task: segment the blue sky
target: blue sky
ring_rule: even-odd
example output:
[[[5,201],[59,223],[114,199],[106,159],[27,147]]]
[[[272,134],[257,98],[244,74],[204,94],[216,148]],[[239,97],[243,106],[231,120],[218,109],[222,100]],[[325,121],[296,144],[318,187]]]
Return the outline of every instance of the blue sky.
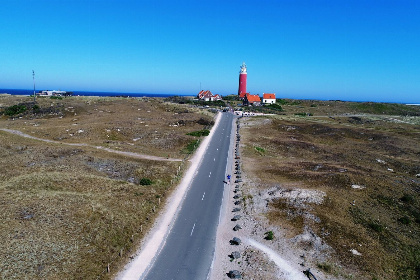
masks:
[[[280,98],[329,99],[420,103],[420,1],[355,0],[305,1],[301,0],[215,1],[140,1],[116,0],[112,1],[88,0],[0,0],[0,88],[32,89],[32,70],[35,70],[37,89],[48,89],[184,94],[197,94],[200,88],[224,95],[237,93],[239,67],[244,60],[248,67],[248,91],[254,95],[272,91]]]

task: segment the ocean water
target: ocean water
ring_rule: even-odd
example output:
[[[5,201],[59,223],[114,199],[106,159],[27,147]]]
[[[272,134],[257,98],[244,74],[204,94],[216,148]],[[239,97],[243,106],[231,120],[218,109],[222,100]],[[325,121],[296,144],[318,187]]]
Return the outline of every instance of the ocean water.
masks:
[[[73,91],[73,96],[114,96],[135,97],[160,97],[164,98],[174,96],[177,94],[164,94],[142,93],[133,93],[111,92],[100,92],[80,91]],[[29,89],[0,89],[0,93],[6,93],[14,95],[31,95],[33,94],[33,90]],[[183,95],[186,96],[192,96],[190,95]],[[38,92],[40,91],[35,91]]]

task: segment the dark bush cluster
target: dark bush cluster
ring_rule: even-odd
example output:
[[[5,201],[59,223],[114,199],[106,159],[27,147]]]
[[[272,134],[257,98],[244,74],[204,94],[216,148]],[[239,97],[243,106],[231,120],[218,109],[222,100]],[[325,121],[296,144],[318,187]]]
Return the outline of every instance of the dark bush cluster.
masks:
[[[17,104],[19,105],[15,105],[8,107],[4,110],[4,114],[8,116],[12,116],[17,115],[23,113],[28,109],[26,105],[24,104]]]
[[[139,185],[151,185],[153,183],[152,180],[151,180],[147,178],[142,178],[139,183],[141,184]]]
[[[213,120],[209,120],[204,118],[199,118],[201,119],[197,120],[197,123],[201,125],[206,125],[204,126],[213,125],[214,123],[214,121]]]
[[[204,136],[208,136],[210,132],[208,129],[205,129],[201,130],[188,133],[187,134],[187,135],[199,137]]]
[[[269,231],[264,234],[266,235],[265,238],[267,240],[273,240],[274,238],[274,233],[271,231]]]

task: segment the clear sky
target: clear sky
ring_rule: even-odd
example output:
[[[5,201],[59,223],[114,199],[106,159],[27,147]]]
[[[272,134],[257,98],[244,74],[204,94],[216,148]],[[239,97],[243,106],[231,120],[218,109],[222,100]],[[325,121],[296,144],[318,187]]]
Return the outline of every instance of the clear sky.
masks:
[[[274,93],[280,98],[329,99],[420,103],[420,0],[329,0],[271,0],[176,1],[108,0],[0,0],[0,88],[32,89],[32,73],[34,69],[37,89],[47,89],[187,94],[197,94],[200,88],[224,95],[237,93],[240,66],[244,61],[248,67],[248,90],[251,94]]]

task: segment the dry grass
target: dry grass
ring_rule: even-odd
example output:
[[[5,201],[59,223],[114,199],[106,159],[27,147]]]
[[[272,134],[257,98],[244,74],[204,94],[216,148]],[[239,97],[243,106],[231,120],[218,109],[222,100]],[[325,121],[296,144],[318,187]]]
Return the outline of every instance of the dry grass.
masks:
[[[322,204],[318,205],[314,204],[301,207],[282,199],[273,200],[267,215],[273,225],[292,227],[291,236],[302,233],[305,227],[309,227],[334,249],[327,272],[346,278],[351,274],[364,279],[418,279],[420,275],[420,227],[420,180],[416,175],[420,173],[420,134],[419,119],[420,108],[399,105],[391,108],[366,105],[334,101],[303,101],[298,104],[282,106],[285,110],[281,116],[246,118],[241,120],[242,149],[244,158],[244,171],[263,189],[267,189],[274,185],[292,189],[296,187],[324,191],[327,195]],[[365,111],[378,109],[409,113],[414,116],[398,115],[389,115],[373,112],[377,115],[370,115]],[[299,117],[294,114],[299,111],[312,113],[314,117]],[[355,249],[363,255],[358,256],[351,253],[350,249]],[[351,187],[358,184],[361,189]]]
[[[186,166],[184,161],[176,162],[135,159],[87,147],[74,147],[30,139],[0,131],[0,225],[0,279],[109,279],[127,260],[136,248],[144,234],[151,226],[156,215]],[[200,118],[212,119],[209,115],[188,107],[166,103],[158,99],[135,99],[82,97],[59,100],[37,99],[41,108],[57,106],[57,113],[42,115],[26,114],[11,120],[3,116],[0,120],[0,127],[18,130],[37,137],[71,143],[85,143],[152,155],[186,158],[185,147],[196,138],[185,134],[205,127],[199,123]],[[27,97],[12,96],[0,98],[3,107],[27,101]],[[139,185],[141,178],[150,178],[154,184],[147,186]],[[109,263],[112,273],[105,273]],[[182,125],[170,126],[181,120]]]
[[[167,103],[158,98],[139,98],[77,97],[65,98],[61,100],[45,98],[37,98],[38,105],[44,113],[23,115],[22,118],[16,117],[3,123],[3,128],[16,129],[36,137],[43,138],[69,143],[85,143],[91,145],[102,146],[114,149],[160,156],[183,157],[182,149],[188,141],[195,138],[185,134],[189,132],[203,129],[203,125],[199,123],[200,118],[210,119],[205,112],[185,105]],[[26,103],[32,100],[28,97],[10,96],[12,97],[0,97],[1,108],[20,103]],[[55,108],[52,113],[48,113],[48,108]]]

